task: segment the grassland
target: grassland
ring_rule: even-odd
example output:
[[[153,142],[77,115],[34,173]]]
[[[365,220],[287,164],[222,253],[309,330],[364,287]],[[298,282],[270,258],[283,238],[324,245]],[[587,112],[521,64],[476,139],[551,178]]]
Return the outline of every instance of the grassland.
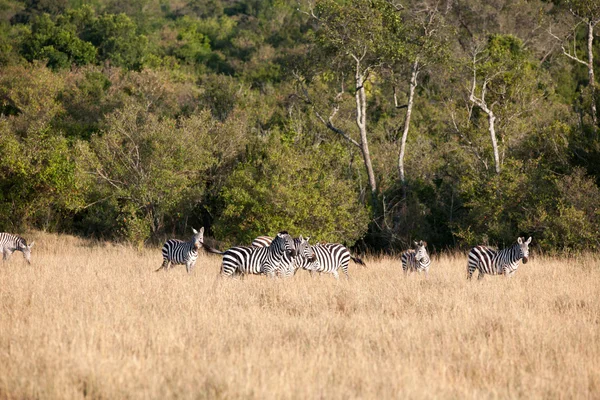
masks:
[[[46,398],[50,399],[93,398],[120,399],[174,398],[189,399],[218,398],[462,398],[600,398],[600,260],[591,255],[566,259],[537,257],[519,268],[515,278],[487,277],[481,282],[465,280],[465,256],[435,258],[428,281],[416,274],[405,279],[395,258],[367,258],[368,269],[351,264],[351,281],[336,281],[328,276],[312,279],[304,272],[287,281],[251,277],[245,280],[216,280],[221,257],[203,254],[191,276],[182,265],[168,272],[153,272],[161,263],[160,249],[137,250],[104,242],[93,244],[71,237],[39,233],[27,236],[36,239],[32,266],[26,265],[19,252],[0,268],[0,399]]]

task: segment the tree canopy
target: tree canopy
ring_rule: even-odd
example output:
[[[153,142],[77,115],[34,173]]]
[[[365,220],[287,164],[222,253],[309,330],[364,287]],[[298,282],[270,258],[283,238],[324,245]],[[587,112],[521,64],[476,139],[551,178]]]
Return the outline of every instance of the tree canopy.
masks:
[[[268,0],[159,2],[154,0],[77,2],[64,0],[3,0],[0,13],[0,230],[45,229],[133,242],[139,245],[186,233],[190,227],[206,226],[207,234],[225,244],[247,244],[257,235],[271,235],[280,230],[379,251],[399,251],[415,240],[426,240],[437,250],[485,243],[505,245],[526,234],[544,251],[597,250],[600,227],[600,142],[597,112],[600,101],[595,76],[600,58],[598,1],[487,1],[462,0],[457,2],[320,0],[310,1]]]

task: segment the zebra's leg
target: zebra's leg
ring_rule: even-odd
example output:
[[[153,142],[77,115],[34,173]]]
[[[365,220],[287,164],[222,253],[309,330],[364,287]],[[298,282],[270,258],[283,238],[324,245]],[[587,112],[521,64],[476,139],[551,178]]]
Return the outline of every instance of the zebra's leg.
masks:
[[[162,269],[168,270],[169,260],[165,258],[163,261],[162,265],[156,270],[154,271],[156,272],[160,271]]]
[[[470,280],[471,280],[473,274],[476,268],[473,266],[469,264],[468,266],[467,273],[467,279]]]
[[[350,281],[350,277],[348,273],[348,267],[347,265],[343,267],[342,266],[342,271],[343,271],[348,281],[349,279]]]
[[[478,281],[483,279],[484,278],[484,274],[480,268],[478,271]]]
[[[189,274],[191,271],[192,266],[190,262],[188,260],[186,263],[186,272]]]
[[[5,248],[3,252],[3,259],[4,261],[8,261],[13,252],[9,249]]]
[[[338,280],[339,280],[339,275],[337,271],[335,270],[333,271],[332,272],[332,273],[335,279]]]

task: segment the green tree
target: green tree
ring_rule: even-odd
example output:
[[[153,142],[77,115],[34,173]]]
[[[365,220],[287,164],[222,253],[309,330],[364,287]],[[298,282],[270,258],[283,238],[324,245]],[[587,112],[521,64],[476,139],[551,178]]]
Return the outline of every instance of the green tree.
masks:
[[[69,22],[66,18],[59,19],[59,23],[55,23],[47,13],[34,18],[31,27],[31,34],[24,39],[22,53],[24,57],[30,61],[37,60],[47,60],[47,65],[54,69],[70,67],[72,64],[83,65],[95,62],[96,50],[91,43],[81,40],[78,36],[77,31],[77,27]]]
[[[376,204],[377,186],[369,144],[369,132],[367,124],[367,87],[371,75],[376,74],[384,63],[391,63],[403,54],[404,48],[403,37],[403,27],[398,8],[392,2],[382,1],[373,1],[367,2],[356,0],[348,2],[340,2],[333,0],[319,0],[309,12],[316,26],[314,55],[318,61],[317,70],[311,73],[315,79],[326,83],[329,90],[336,90],[332,87],[337,84],[336,94],[330,98],[331,111],[329,116],[323,115],[314,98],[319,94],[309,95],[307,88],[302,88],[302,96],[306,102],[313,106],[316,117],[329,129],[342,137],[361,151],[373,203]],[[344,95],[348,92],[353,96],[355,106],[354,119],[358,134],[358,140],[346,129],[340,128],[334,120],[340,110],[340,106],[345,99],[350,100]],[[300,77],[300,83],[311,83],[304,77]]]
[[[111,225],[119,228],[119,234],[130,241],[138,244],[163,229],[166,215],[182,215],[201,201],[204,188],[204,172],[216,162],[211,153],[211,142],[208,129],[210,125],[210,114],[206,112],[178,121],[167,118],[160,119],[136,104],[128,104],[122,109],[117,110],[107,118],[106,127],[100,134],[94,135],[88,147],[85,143],[81,143],[81,156],[87,170],[94,178],[97,184],[89,200],[91,204],[110,210],[107,214],[117,218]]]
[[[30,130],[25,134],[15,133],[8,120],[0,120],[0,229],[12,229],[28,226],[52,230],[68,228],[73,214],[83,205],[84,181],[80,175],[67,140],[59,134],[53,133],[46,129]]]
[[[98,57],[100,61],[110,60],[113,65],[131,69],[141,69],[144,64],[147,52],[148,39],[143,35],[138,35],[136,24],[126,14],[104,14],[94,19],[90,26],[85,29],[82,33],[82,39],[91,42],[97,49],[98,53]]]
[[[277,135],[273,135],[266,141],[258,140],[250,146],[244,161],[240,163],[226,181],[220,195],[223,207],[215,222],[214,230],[217,237],[229,244],[248,244],[258,235],[273,235],[280,230],[287,230],[295,235],[307,235],[316,239],[353,245],[366,231],[368,223],[368,212],[358,201],[351,181],[344,179],[338,168],[340,157],[344,152],[337,145],[304,148],[296,143],[281,140]]]

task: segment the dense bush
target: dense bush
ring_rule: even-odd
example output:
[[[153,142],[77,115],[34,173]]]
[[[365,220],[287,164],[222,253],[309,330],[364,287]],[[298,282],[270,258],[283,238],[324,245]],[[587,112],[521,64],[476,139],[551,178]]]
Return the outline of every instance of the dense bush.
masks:
[[[480,242],[506,246],[519,235],[533,235],[535,245],[547,251],[578,251],[598,248],[600,196],[600,127],[592,105],[600,106],[597,84],[591,85],[589,68],[564,55],[548,30],[577,44],[577,57],[586,61],[586,30],[566,7],[581,7],[585,2],[550,2],[535,0],[516,7],[470,1],[448,4],[443,12],[412,0],[404,3],[321,0],[299,4],[295,1],[185,1],[177,4],[142,0],[126,3],[102,0],[83,6],[61,0],[27,1],[7,0],[0,5],[0,231],[33,228],[68,231],[140,243],[164,239],[202,225],[223,244],[248,243],[254,236],[285,231],[389,252],[406,248],[414,238],[428,240],[433,249],[464,248]],[[413,101],[404,159],[399,153],[411,97]],[[599,40],[593,37],[594,69],[599,70]],[[365,119],[357,118],[364,93]],[[399,180],[401,160],[406,180]],[[367,174],[369,160],[374,174]]]

